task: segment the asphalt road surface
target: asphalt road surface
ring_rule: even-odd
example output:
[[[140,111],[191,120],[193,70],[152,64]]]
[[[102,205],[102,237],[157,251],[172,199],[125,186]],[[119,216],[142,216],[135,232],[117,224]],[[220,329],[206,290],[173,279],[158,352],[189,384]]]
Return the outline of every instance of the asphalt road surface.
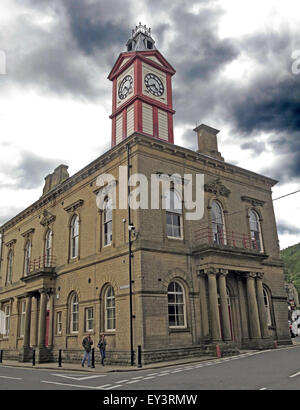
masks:
[[[32,368],[20,368],[0,365],[0,390],[93,390],[114,391],[121,390],[125,391],[142,390],[255,390],[300,390],[300,344],[289,347],[282,347],[275,350],[252,352],[231,357],[211,360],[183,365],[172,366],[156,369],[106,373],[85,373],[77,371],[47,370]]]

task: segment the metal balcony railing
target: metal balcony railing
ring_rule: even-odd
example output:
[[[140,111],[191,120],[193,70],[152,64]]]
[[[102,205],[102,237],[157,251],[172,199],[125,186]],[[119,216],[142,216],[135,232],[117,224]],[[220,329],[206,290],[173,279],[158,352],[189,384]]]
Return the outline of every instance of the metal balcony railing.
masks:
[[[28,273],[30,273],[41,269],[48,268],[55,268],[56,266],[56,257],[54,256],[45,255],[30,261],[28,268]]]
[[[226,246],[235,248],[255,250],[259,252],[262,250],[260,242],[257,238],[252,237],[248,234],[234,231],[225,231],[221,229],[214,231],[209,227],[204,227],[196,230],[194,236],[194,245],[197,246],[209,245],[216,246]]]

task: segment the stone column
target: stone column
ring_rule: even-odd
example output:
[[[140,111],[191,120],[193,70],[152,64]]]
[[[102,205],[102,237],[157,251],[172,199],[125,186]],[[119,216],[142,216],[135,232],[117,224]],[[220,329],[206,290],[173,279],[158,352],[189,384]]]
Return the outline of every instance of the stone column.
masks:
[[[205,274],[199,272],[198,275],[199,280],[200,300],[201,317],[202,329],[202,337],[205,338],[209,337],[209,330],[208,309],[207,305],[206,288]]]
[[[249,337],[248,322],[247,317],[246,296],[244,289],[243,278],[240,276],[238,276],[237,279],[238,288],[239,302],[240,317],[241,323],[241,336],[242,340],[247,340]]]
[[[256,280],[257,290],[257,294],[258,308],[260,321],[261,329],[261,334],[263,338],[267,338],[269,337],[269,333],[268,329],[267,320],[264,302],[263,287],[262,281],[263,277],[263,273],[257,273]]]
[[[220,274],[218,279],[219,285],[220,304],[221,312],[222,328],[224,341],[228,341],[232,340],[231,332],[230,321],[228,306],[227,294],[226,281],[226,276],[228,273],[228,271],[224,269],[220,269]]]
[[[48,347],[52,347],[53,345],[53,335],[54,317],[54,293],[52,289],[49,295],[50,308],[49,311],[49,324],[48,343]]]
[[[220,321],[218,303],[217,287],[216,274],[218,273],[217,269],[210,269],[206,271],[208,278],[209,301],[209,308],[211,328],[212,337],[213,341],[221,341]]]
[[[29,348],[30,344],[30,332],[31,312],[32,294],[27,294],[26,297],[25,320],[24,328],[23,347],[25,348]]]
[[[249,315],[250,326],[251,334],[251,338],[256,339],[260,339],[261,337],[260,325],[259,318],[258,308],[255,289],[255,281],[256,273],[248,273],[247,276],[247,295]]]
[[[41,347],[45,347],[45,336],[46,322],[47,302],[47,293],[46,289],[41,289],[39,290],[40,294],[40,309],[39,314],[38,335],[38,347],[43,348]]]
[[[32,304],[31,323],[31,328],[30,335],[31,333],[30,341],[30,345],[32,346],[36,346],[37,344],[37,322],[38,318],[37,313],[38,315],[37,308],[37,298],[38,297],[34,296],[32,298]]]

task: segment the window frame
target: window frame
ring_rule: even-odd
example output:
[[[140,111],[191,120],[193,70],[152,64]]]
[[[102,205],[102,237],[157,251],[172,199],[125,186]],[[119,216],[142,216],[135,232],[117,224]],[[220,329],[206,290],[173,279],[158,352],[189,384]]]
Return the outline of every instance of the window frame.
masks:
[[[85,308],[85,332],[93,332],[94,330],[94,307],[92,306]],[[88,312],[91,311],[92,311],[92,316],[90,317],[88,317]],[[90,320],[92,322],[92,326],[90,328],[89,324]]]
[[[248,215],[249,217],[249,228],[250,234],[251,248],[257,250],[262,253],[264,252],[264,248],[262,234],[260,219],[260,217],[258,213],[253,209],[249,209]],[[257,230],[252,229],[253,223],[254,223],[253,219],[251,222],[251,215],[254,215],[255,219],[255,223],[257,226]],[[258,239],[259,243],[259,247],[254,246],[254,242],[257,243],[257,239]],[[254,235],[254,239],[252,233],[254,232],[258,234],[258,238],[255,237],[255,233]]]
[[[62,311],[58,311],[56,314],[56,335],[61,335],[62,333]]]
[[[167,291],[168,305],[168,324],[169,328],[174,330],[179,329],[187,329],[186,305],[185,288],[180,282],[176,280],[173,280],[169,283]],[[175,291],[170,291],[170,286],[173,284],[178,285],[181,290],[181,292]],[[182,302],[180,303],[176,302],[176,295],[182,295]],[[176,321],[178,323],[180,321],[176,318],[180,316],[184,317],[183,318],[183,325],[177,324],[176,325]],[[170,316],[174,316],[175,320],[175,324],[173,325],[170,324]],[[182,306],[182,309],[183,313],[179,315],[180,314],[176,311],[178,306]],[[169,296],[170,294],[174,295],[174,302],[170,302],[169,300]],[[174,314],[170,314],[170,306],[174,306]],[[176,286],[174,289],[176,290]]]
[[[28,275],[30,272],[31,254],[31,252],[32,244],[30,238],[26,243],[25,247],[24,264],[24,277],[28,276]]]
[[[25,324],[26,306],[26,300],[22,300],[21,302],[20,300],[20,312],[19,329],[19,337],[22,338],[24,337],[25,331]]]
[[[8,256],[7,259],[7,267],[6,280],[6,284],[10,284],[12,283],[13,265],[14,261],[14,257],[13,250],[9,250]]]
[[[4,310],[5,316],[4,315],[5,321],[5,331],[4,338],[8,338],[10,333],[11,315],[11,308],[10,304],[8,304],[4,306]]]
[[[44,251],[45,261],[45,265],[46,267],[50,267],[51,266],[52,248],[53,244],[52,239],[53,234],[51,229],[48,229],[46,233],[45,240],[45,247]],[[50,242],[50,247],[49,245]]]
[[[71,259],[75,259],[79,257],[79,247],[80,227],[80,222],[79,215],[75,214],[72,218],[71,220],[70,229],[70,257]]]
[[[78,334],[79,330],[79,299],[77,293],[73,293],[71,296],[70,303],[70,333],[73,334]],[[76,328],[74,331],[74,324],[76,324]],[[74,306],[78,307],[76,308],[78,309],[74,310]],[[74,319],[74,314],[76,318],[76,320],[74,320]],[[76,302],[74,302],[74,300],[76,297]]]
[[[211,222],[212,240],[214,244],[219,245],[225,245],[227,244],[226,235],[226,228],[225,223],[224,212],[222,204],[218,201],[214,199],[211,203]],[[218,211],[219,215],[215,215],[214,209],[215,205]],[[222,222],[221,223],[218,221],[218,217],[220,217]],[[221,234],[219,231],[221,225]]]
[[[113,231],[112,227],[113,221],[113,217],[112,200],[108,197],[106,197],[104,201],[103,214],[102,212],[103,222],[103,247],[109,246],[112,244],[113,240]],[[108,212],[110,212],[109,216],[111,217],[108,220],[107,217]],[[112,209],[108,209],[108,208],[109,203]],[[108,235],[110,235],[110,237],[108,240]]]
[[[182,240],[183,238],[183,217],[182,202],[180,196],[175,189],[171,189],[166,191],[165,195],[166,213],[166,236],[171,239]],[[176,203],[181,205],[179,209],[175,208]],[[180,231],[178,235],[174,234],[177,230]],[[171,223],[167,223],[169,218],[171,218]],[[174,223],[177,218],[178,224]],[[176,195],[176,200],[175,198]]]
[[[105,289],[104,298],[104,322],[105,332],[112,332],[116,331],[116,302],[115,293],[114,289],[112,285],[110,285]],[[108,306],[108,299],[113,301],[112,302],[112,306]],[[109,321],[112,321],[113,327],[108,327]],[[112,296],[108,296],[108,295],[110,291],[112,292]],[[110,312],[112,312],[112,316],[110,316]]]

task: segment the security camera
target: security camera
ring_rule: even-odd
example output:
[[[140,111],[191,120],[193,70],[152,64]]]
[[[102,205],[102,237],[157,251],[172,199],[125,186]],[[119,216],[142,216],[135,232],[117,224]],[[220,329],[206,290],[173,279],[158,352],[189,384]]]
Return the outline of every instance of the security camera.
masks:
[[[129,225],[128,227],[129,231],[135,231],[135,226],[133,225]]]

